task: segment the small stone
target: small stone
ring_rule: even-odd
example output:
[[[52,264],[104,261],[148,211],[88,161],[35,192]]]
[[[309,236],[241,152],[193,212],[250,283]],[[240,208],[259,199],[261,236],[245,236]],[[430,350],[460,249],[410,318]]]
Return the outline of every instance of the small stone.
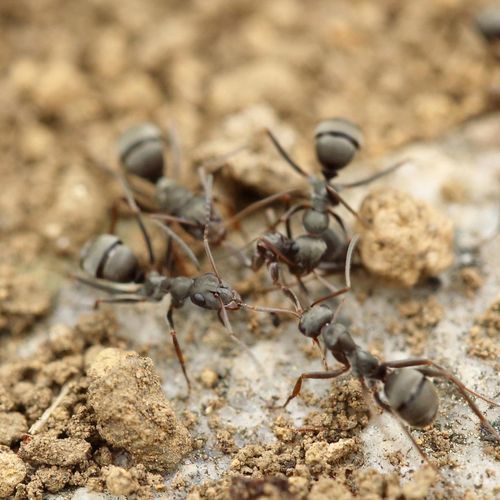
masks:
[[[217,385],[219,378],[218,374],[213,370],[208,368],[203,370],[200,376],[200,380],[203,386],[207,388],[213,388]]]

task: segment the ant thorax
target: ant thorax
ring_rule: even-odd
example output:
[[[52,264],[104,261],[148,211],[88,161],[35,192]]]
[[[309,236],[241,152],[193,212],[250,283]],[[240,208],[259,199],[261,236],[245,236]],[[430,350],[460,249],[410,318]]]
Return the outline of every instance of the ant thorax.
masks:
[[[146,275],[143,287],[142,293],[149,299],[155,301],[161,301],[165,295],[170,292],[170,279],[162,275],[155,271],[152,271]]]
[[[186,188],[174,180],[166,177],[161,177],[156,184],[155,200],[160,210],[166,213],[176,215],[191,198],[193,198],[193,194]]]

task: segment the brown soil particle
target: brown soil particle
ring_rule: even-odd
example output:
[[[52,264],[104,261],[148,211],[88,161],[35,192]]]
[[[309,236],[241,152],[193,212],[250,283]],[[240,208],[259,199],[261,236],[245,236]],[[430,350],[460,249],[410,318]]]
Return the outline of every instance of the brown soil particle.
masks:
[[[24,433],[26,433],[28,429],[26,418],[21,413],[15,412],[0,412],[0,445],[4,445],[8,446],[20,440]]]
[[[112,495],[130,495],[134,493],[139,489],[139,485],[137,481],[135,481],[130,471],[116,466],[110,466],[105,474],[106,486],[109,491]]]
[[[444,308],[433,295],[423,300],[411,299],[401,302],[398,306],[399,311],[404,320],[393,320],[389,326],[389,331],[394,334],[404,334],[407,342],[414,354],[422,354],[427,347],[428,336],[444,317]]]
[[[36,477],[40,480],[44,488],[51,493],[58,493],[69,483],[72,473],[70,469],[67,469],[53,466],[51,467],[42,467],[38,469],[36,473]]]
[[[162,391],[159,377],[154,370],[152,359],[141,357],[136,353],[109,348],[102,351],[93,362],[88,371],[91,381],[88,394],[89,402],[96,415],[98,432],[111,446],[126,449],[137,463],[143,463],[149,468],[161,471],[172,469],[190,450],[191,446],[189,432],[177,419]]]
[[[0,266],[0,331],[6,331],[15,335],[25,332],[35,321],[48,313],[52,304],[52,292],[40,281],[40,275],[14,273],[12,268],[4,266]]]
[[[27,472],[26,466],[22,460],[12,451],[8,447],[0,446],[0,498],[5,498],[9,497],[13,494],[16,487],[19,484],[24,480]]]
[[[382,188],[371,193],[364,200],[359,211],[360,216],[366,221],[367,227],[358,223],[358,229],[362,236],[359,247],[363,265],[371,272],[400,286],[411,287],[424,277],[437,275],[451,265],[453,258],[453,225],[450,219],[423,202],[415,199],[411,196],[395,189]]]
[[[91,445],[84,440],[72,438],[65,438],[61,439],[46,434],[32,436],[24,440],[19,451],[19,456],[30,463],[36,464],[49,465],[70,466],[80,464],[85,461],[90,457]]]
[[[471,355],[498,362],[500,358],[500,345],[498,341],[500,334],[500,296],[494,300],[494,301],[488,308],[481,317],[477,318],[474,325],[471,327],[467,341],[468,347],[468,351]]]

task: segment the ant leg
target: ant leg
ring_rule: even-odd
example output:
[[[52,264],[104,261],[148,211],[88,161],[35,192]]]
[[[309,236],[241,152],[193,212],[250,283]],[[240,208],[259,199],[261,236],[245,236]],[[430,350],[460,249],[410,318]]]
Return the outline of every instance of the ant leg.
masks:
[[[345,373],[350,370],[350,366],[346,365],[336,370],[328,372],[308,372],[301,374],[298,378],[290,395],[285,402],[282,407],[285,408],[290,402],[293,399],[299,395],[302,387],[303,379],[330,379],[335,378]]]
[[[105,303],[131,303],[144,302],[148,300],[145,297],[140,295],[118,295],[114,297],[106,299],[97,299],[94,303],[93,307],[95,310],[99,309],[100,304]]]
[[[180,143],[179,137],[177,133],[177,128],[175,122],[171,120],[167,128],[167,135],[168,145],[170,146],[172,161],[172,167],[173,173],[172,178],[179,179],[179,175],[182,162],[182,149]]]
[[[420,371],[425,375],[444,378],[455,385],[470,408],[476,415],[484,427],[494,436],[496,440],[500,442],[500,435],[493,427],[483,414],[469,395],[469,393],[495,406],[500,406],[500,404],[468,388],[456,377],[450,372],[433,361],[425,359],[413,359],[391,362],[382,363],[383,367],[395,368],[418,367],[433,367],[429,370],[424,369]]]
[[[357,187],[368,184],[395,171],[409,162],[405,159],[393,165],[388,167],[373,175],[357,181],[351,183],[339,184],[334,184],[334,189],[340,190]]]
[[[128,294],[137,295],[143,286],[138,283],[115,283],[102,279],[84,276],[83,276],[78,273],[68,273],[68,276],[72,279],[74,279],[83,284],[108,293],[115,294]]]
[[[287,297],[292,303],[296,311],[298,312],[302,311],[302,307],[298,298],[296,294],[288,287],[283,284],[280,278],[280,266],[278,262],[272,262],[268,264],[268,270],[274,285],[278,286]]]
[[[391,414],[396,420],[399,424],[401,428],[412,443],[415,448],[418,452],[421,457],[431,468],[437,472],[436,468],[431,462],[427,455],[420,446],[413,436],[410,431],[398,415],[394,412],[392,408],[381,399],[380,393],[376,392],[374,394],[374,398],[377,404],[384,410]]]
[[[149,220],[156,225],[166,233],[168,237],[175,241],[182,249],[184,252],[190,259],[199,270],[200,264],[197,258],[189,246],[171,229],[167,225],[163,224],[158,220],[152,218]]]
[[[218,315],[220,320],[224,326],[228,333],[231,339],[241,347],[249,356],[255,364],[258,369],[263,373],[263,368],[259,361],[253,354],[247,345],[240,339],[235,335],[225,308],[220,295],[218,298],[221,306],[218,311]]]
[[[291,226],[291,217],[296,213],[303,210],[307,210],[311,206],[309,205],[302,204],[304,205],[297,205],[290,208],[283,216],[278,219],[277,223],[279,223],[279,221],[284,220],[285,222],[286,231],[288,238],[292,239],[293,238]]]
[[[313,343],[318,349],[320,353],[322,359],[322,363],[325,370],[328,371],[330,370],[329,365],[328,366],[326,355],[327,357],[327,350],[326,345],[322,346],[324,347],[322,348],[319,340],[318,337],[315,337],[311,339]]]
[[[145,241],[149,257],[150,265],[153,265],[155,261],[155,257],[151,239],[143,221],[141,212],[136,202],[131,189],[127,182],[126,178],[117,172],[114,172],[115,177],[117,178],[123,189],[126,200],[132,211]]]
[[[313,270],[313,273],[321,284],[333,293],[338,291],[332,285],[320,274],[315,270]]]
[[[359,239],[359,235],[354,235],[349,244],[346,255],[345,272],[346,287],[343,288],[330,294],[315,301],[311,306],[311,307],[323,301],[337,296],[350,291],[351,287],[350,273],[351,267],[352,255]]]
[[[286,202],[291,194],[299,192],[299,189],[291,189],[274,194],[262,199],[255,202],[249,205],[233,216],[225,223],[226,227],[234,225],[242,219],[254,212],[271,204],[277,201],[282,201]],[[276,224],[280,221],[273,223]]]
[[[192,391],[191,390],[191,383],[186,370],[184,356],[177,338],[173,320],[173,307],[169,307],[166,316],[166,320],[169,327],[170,331],[171,338],[173,343],[177,358],[179,362],[184,376],[188,387],[188,392]]]
[[[341,228],[347,239],[348,235],[347,229],[341,217],[332,210],[329,209],[328,212],[337,222]]]
[[[327,185],[326,187],[328,192],[333,199],[344,206],[347,210],[353,214],[364,227],[368,226],[367,222],[349,205],[331,185]]]

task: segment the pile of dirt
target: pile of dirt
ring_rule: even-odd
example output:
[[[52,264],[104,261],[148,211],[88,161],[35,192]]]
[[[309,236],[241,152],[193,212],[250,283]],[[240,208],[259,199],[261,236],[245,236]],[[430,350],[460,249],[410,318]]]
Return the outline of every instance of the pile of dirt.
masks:
[[[56,493],[70,486],[85,486],[94,491],[108,490],[116,494],[137,494],[144,498],[164,489],[163,477],[157,473],[173,468],[191,448],[189,433],[177,419],[161,389],[160,381],[149,358],[140,357],[137,353],[120,349],[122,342],[115,337],[116,325],[113,315],[97,313],[82,318],[75,327],[55,326],[47,342],[30,358],[4,363],[0,368],[0,461],[2,468],[0,479],[1,496],[14,495],[16,499],[37,497],[46,492]],[[115,465],[118,458],[121,467]]]
[[[382,278],[400,286],[411,287],[424,277],[435,277],[451,265],[454,259],[453,246],[453,225],[450,219],[427,204],[395,189],[383,188],[370,193],[363,201],[359,213],[363,223],[358,223],[358,230],[361,235],[359,250],[363,264],[369,271]]]

